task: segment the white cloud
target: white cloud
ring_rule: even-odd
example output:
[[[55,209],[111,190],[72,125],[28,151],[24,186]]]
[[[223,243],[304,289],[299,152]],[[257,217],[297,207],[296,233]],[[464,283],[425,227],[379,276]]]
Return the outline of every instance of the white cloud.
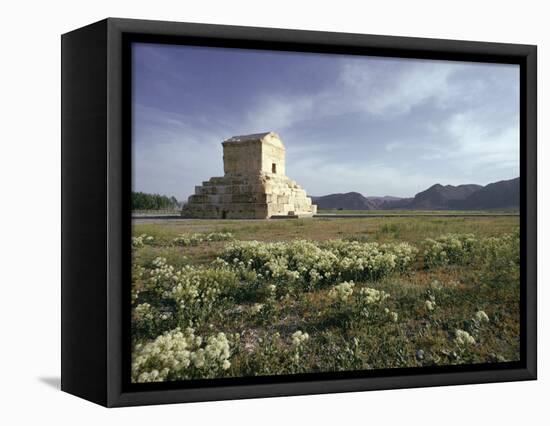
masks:
[[[402,60],[394,59],[381,59],[366,63],[360,60],[349,61],[344,64],[340,78],[344,85],[353,91],[360,107],[368,113],[386,118],[406,114],[413,108],[431,99],[441,106],[445,106],[445,100],[452,96],[454,92],[449,84],[448,79],[451,74],[460,70],[461,66],[455,63],[440,61],[410,61],[405,68]]]
[[[252,102],[246,115],[246,125],[250,128],[260,130],[264,129],[283,130],[306,120],[315,119],[353,113],[362,113],[386,120],[409,113],[412,108],[430,100],[436,103],[439,108],[447,108],[450,99],[457,95],[458,90],[450,84],[448,80],[452,73],[461,71],[463,64],[444,61],[408,61],[405,66],[403,60],[375,58],[355,58],[341,61],[341,68],[339,74],[332,84],[314,94],[293,93],[284,95],[271,93],[263,95]]]
[[[485,125],[482,118],[475,112],[455,114],[449,122],[448,128],[449,132],[456,139],[453,149],[448,152],[447,158],[464,160],[466,168],[488,167],[493,168],[512,168],[519,176],[519,122],[517,118],[509,123],[503,123],[502,127],[498,130]]]
[[[396,141],[392,142],[386,143],[385,148],[386,151],[391,152],[402,148],[406,145],[402,142],[397,142]]]
[[[221,142],[225,137],[224,131],[217,128],[213,119],[211,123],[202,123],[196,118],[137,105],[135,109],[134,129],[133,170],[134,179],[133,186],[135,190],[149,192],[157,192],[168,195],[174,195],[179,199],[184,199],[194,191],[194,187],[210,177],[223,175],[222,151]]]
[[[253,130],[246,130],[245,133],[252,133],[266,131],[273,131],[280,132],[310,117],[314,114],[316,101],[315,97],[300,95],[290,96],[270,95],[262,97],[255,102],[255,106],[247,112],[245,119],[244,128]]]

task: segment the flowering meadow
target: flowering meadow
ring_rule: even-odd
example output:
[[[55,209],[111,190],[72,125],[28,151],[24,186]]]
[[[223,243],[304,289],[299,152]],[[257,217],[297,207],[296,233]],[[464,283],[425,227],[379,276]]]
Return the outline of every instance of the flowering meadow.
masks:
[[[145,221],[134,223],[132,243],[132,381],[146,382],[445,365],[504,362],[519,360],[519,220],[514,217],[501,218],[387,218],[313,219],[258,221],[187,220],[153,223]]]

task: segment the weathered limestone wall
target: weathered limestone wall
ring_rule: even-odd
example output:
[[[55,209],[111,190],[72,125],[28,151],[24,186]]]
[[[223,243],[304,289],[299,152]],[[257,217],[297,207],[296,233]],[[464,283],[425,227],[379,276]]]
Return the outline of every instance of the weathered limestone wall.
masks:
[[[244,141],[239,143],[233,143],[223,142],[223,151],[224,171],[225,175],[245,175],[258,172],[262,166],[262,146],[254,141]]]
[[[282,143],[279,139],[274,140],[272,139],[262,144],[261,171],[267,173],[272,173],[284,176],[286,172],[285,167],[285,149]]]
[[[195,194],[189,197],[188,204],[182,209],[182,216],[194,218],[267,218],[277,215],[311,216],[316,213],[316,206],[312,204],[304,189],[285,175],[285,148],[277,135],[271,132],[267,133],[233,137],[223,142],[224,156],[224,177],[213,177],[195,188]]]

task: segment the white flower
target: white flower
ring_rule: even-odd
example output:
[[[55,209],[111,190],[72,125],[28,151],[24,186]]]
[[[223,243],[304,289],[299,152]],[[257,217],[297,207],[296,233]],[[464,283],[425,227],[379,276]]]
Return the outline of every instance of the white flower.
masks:
[[[154,241],[154,237],[146,234],[142,234],[136,237],[132,237],[132,246],[134,249],[143,247],[145,244],[149,244]]]
[[[205,362],[204,350],[202,349],[198,349],[200,350],[196,352],[191,354],[191,360],[196,368],[201,368],[204,366]]]
[[[479,323],[488,322],[489,322],[489,318],[487,314],[484,311],[480,310],[475,314],[475,318]]]
[[[467,332],[463,330],[459,329],[455,330],[455,341],[459,346],[473,345],[476,343],[474,338]]]
[[[179,327],[157,337],[154,341],[136,345],[132,355],[132,381],[141,382],[164,381],[168,379],[178,379],[192,378],[189,371],[191,366],[197,369],[208,371],[225,370],[230,367],[230,350],[229,343],[224,333],[220,333],[207,338],[206,346],[202,347],[203,339],[199,336],[195,336],[193,328],[188,328],[183,332]]]
[[[442,289],[442,285],[440,281],[436,280],[433,280],[430,285],[430,287],[434,290],[440,290]]]
[[[214,233],[202,234],[198,233],[190,234],[182,234],[174,239],[173,240],[173,244],[181,246],[195,246],[199,244],[205,242],[220,241],[233,240],[233,234],[229,233]]]
[[[430,300],[426,300],[425,303],[425,307],[428,311],[432,311],[435,307],[435,302],[434,302]]]
[[[301,344],[309,339],[309,337],[308,333],[303,333],[303,332],[299,330],[292,334],[292,342],[294,346],[300,346]]]
[[[259,313],[263,309],[264,305],[259,303],[255,303],[250,309],[251,313],[255,314]]]
[[[331,300],[335,301],[346,302],[353,293],[354,284],[352,280],[351,282],[344,282],[335,286],[329,291],[328,296]]]
[[[359,292],[360,297],[366,304],[370,304],[381,303],[386,299],[390,297],[390,295],[384,291],[371,288],[367,287],[363,287]]]
[[[396,270],[403,272],[414,262],[418,249],[406,243],[387,244],[350,242],[341,240],[331,240],[323,242],[316,242],[300,240],[296,241],[270,243],[254,241],[244,241],[234,242],[226,245],[220,258],[231,264],[232,268],[245,272],[254,271],[259,279],[268,278],[305,284],[309,286],[320,284],[328,284],[339,278],[343,280],[354,278],[365,280],[370,280],[385,276]]]

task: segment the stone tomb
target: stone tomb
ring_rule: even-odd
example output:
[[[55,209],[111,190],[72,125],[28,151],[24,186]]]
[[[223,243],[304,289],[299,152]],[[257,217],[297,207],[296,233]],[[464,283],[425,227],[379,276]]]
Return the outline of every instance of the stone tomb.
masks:
[[[316,213],[317,208],[299,185],[285,175],[285,147],[277,134],[273,132],[239,136],[235,136],[222,142],[223,147],[224,177],[213,177],[195,188],[195,194],[190,196],[187,203],[182,210],[182,216],[189,218],[222,218],[234,219],[247,218],[264,219],[276,216],[299,217],[308,217]]]

